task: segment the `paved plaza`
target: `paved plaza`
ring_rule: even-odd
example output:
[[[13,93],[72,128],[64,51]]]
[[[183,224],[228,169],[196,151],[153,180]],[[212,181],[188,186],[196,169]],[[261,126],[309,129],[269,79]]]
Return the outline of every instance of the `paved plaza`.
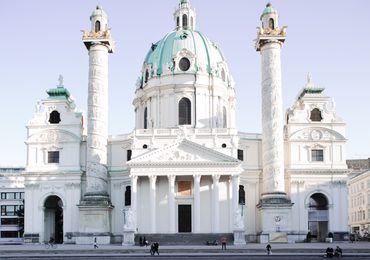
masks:
[[[73,245],[63,244],[57,245],[57,249],[46,249],[44,244],[39,244],[25,245],[0,245],[0,249],[1,253],[0,258],[4,259],[22,257],[22,256],[31,257],[35,259],[53,256],[58,258],[69,257],[95,257],[100,256],[104,258],[109,257],[129,257],[133,258],[149,256],[149,247],[110,245],[99,245],[99,249],[93,249],[93,245]],[[370,242],[357,242],[353,243],[343,242],[338,243],[307,243],[285,244],[272,244],[272,249],[273,255],[277,257],[290,256],[286,258],[309,256],[322,256],[326,248],[330,246],[334,248],[338,245],[342,248],[344,257],[353,257],[370,258]],[[229,245],[226,251],[222,251],[220,246],[160,246],[160,254],[164,257],[201,257],[212,256],[216,257],[221,256],[262,256],[266,254],[265,251],[266,244],[247,244],[242,246],[235,246]]]

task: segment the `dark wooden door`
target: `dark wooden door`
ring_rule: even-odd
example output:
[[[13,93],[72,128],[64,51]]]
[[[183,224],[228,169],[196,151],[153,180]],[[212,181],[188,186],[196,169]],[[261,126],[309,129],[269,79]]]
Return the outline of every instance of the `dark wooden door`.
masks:
[[[188,232],[192,232],[192,227],[191,229],[192,224],[191,220],[192,218],[191,209],[191,205],[178,205],[178,232],[181,233]]]

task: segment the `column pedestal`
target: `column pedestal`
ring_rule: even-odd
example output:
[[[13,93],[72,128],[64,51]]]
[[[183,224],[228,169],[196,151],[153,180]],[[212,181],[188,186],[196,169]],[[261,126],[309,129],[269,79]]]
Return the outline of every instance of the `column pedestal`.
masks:
[[[79,218],[79,231],[76,235],[76,244],[93,244],[95,237],[98,244],[110,244],[111,234],[110,230],[111,230],[110,224],[112,206],[92,206],[78,205],[80,211]]]
[[[240,228],[242,229],[234,229],[234,245],[245,245],[246,243],[245,236],[245,232],[244,228]]]
[[[261,227],[262,231],[259,236],[259,243],[280,243],[295,242],[290,240],[289,238],[292,229],[291,225],[293,221],[292,210],[293,203],[288,199],[285,193],[281,192],[281,193],[276,192],[269,194],[263,194],[259,204],[258,203],[257,207],[260,213],[261,219]]]

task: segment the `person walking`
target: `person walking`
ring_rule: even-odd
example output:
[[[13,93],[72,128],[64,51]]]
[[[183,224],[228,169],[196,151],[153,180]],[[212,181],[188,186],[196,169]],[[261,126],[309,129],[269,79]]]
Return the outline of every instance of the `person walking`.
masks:
[[[272,249],[271,245],[269,244],[267,244],[266,249],[267,255],[271,255],[272,253],[271,249]]]
[[[97,239],[98,238],[94,237],[94,241],[93,246],[94,244],[94,249],[97,249],[98,247],[97,243]]]

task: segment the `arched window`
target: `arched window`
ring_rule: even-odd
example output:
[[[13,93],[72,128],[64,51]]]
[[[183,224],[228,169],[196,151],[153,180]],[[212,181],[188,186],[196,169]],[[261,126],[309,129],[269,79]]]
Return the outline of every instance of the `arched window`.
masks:
[[[176,22],[178,28],[180,25],[180,17],[177,17],[177,21]]]
[[[99,32],[101,29],[101,25],[100,21],[96,21],[95,24],[95,32]]]
[[[144,129],[147,129],[148,124],[147,126],[148,121],[147,123],[148,114],[147,107],[145,107],[144,112]]]
[[[179,120],[179,125],[190,125],[191,123],[191,103],[189,99],[187,98],[182,98],[179,102],[178,112]]]
[[[311,112],[310,120],[315,122],[319,122],[322,121],[322,117],[321,112],[318,108],[314,108]]]
[[[269,28],[273,30],[275,29],[274,20],[275,19],[271,18],[269,20]]]
[[[131,206],[131,186],[126,186],[125,197],[125,206]]]
[[[223,128],[227,128],[227,112],[226,107],[223,107]]]
[[[145,73],[145,78],[144,82],[147,83],[149,78],[149,73],[148,68]]]
[[[239,195],[238,204],[241,205],[245,205],[245,192],[244,187],[243,185],[239,185]]]
[[[188,18],[186,14],[184,14],[182,18],[183,20],[183,28],[187,29],[188,25]]]
[[[49,116],[49,123],[52,124],[59,124],[60,120],[61,121],[60,117],[60,113],[57,111],[55,110],[51,112]]]
[[[225,83],[226,77],[225,70],[223,69],[222,68],[221,75],[222,79]]]

